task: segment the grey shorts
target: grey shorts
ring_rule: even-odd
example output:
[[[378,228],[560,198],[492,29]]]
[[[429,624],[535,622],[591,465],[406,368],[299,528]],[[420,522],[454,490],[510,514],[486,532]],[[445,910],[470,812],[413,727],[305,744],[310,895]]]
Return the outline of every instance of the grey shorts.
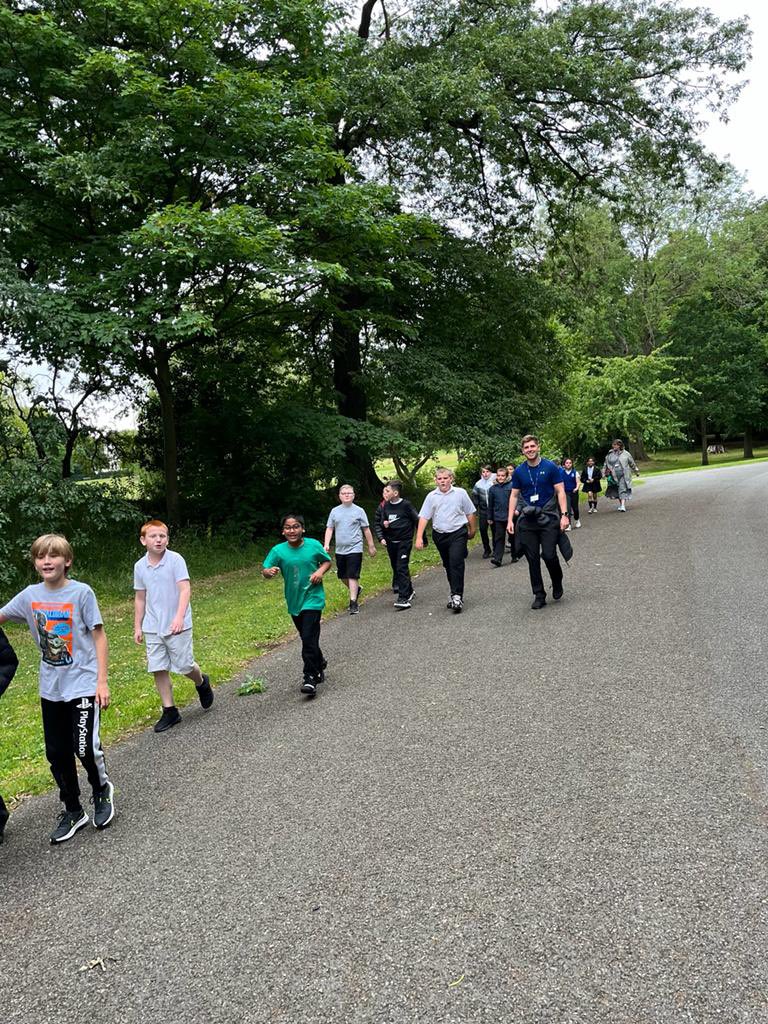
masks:
[[[179,674],[186,675],[192,671],[195,663],[193,652],[192,629],[187,629],[178,634],[163,636],[153,633],[144,633],[148,668],[148,672],[171,671]]]

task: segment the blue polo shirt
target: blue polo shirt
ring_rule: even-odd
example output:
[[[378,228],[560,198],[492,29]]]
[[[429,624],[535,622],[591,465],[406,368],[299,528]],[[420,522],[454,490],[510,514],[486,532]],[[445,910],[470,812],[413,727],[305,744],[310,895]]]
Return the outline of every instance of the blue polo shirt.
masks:
[[[542,458],[537,466],[530,467],[526,460],[513,471],[512,478],[513,489],[520,491],[526,505],[531,505],[541,509],[553,498],[555,485],[563,482],[560,467],[556,466],[552,461]]]
[[[571,493],[575,491],[577,484],[577,470],[574,468],[569,471],[561,467],[562,477],[566,493]]]

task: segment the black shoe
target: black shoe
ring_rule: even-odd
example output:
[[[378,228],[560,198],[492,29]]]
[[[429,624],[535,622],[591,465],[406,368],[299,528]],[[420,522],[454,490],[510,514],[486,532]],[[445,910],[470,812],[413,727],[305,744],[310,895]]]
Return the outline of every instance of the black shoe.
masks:
[[[410,600],[400,599],[398,597],[398,600],[394,602],[394,608],[400,610],[404,609],[408,609],[412,607]]]
[[[546,600],[545,596],[537,595],[534,600],[531,606],[532,610],[537,610],[543,608],[546,604]]]
[[[300,692],[308,696],[315,696],[317,691],[317,683],[314,677],[306,677],[300,689]]]
[[[114,788],[112,783],[108,781],[102,788],[94,791],[92,801],[94,805],[93,824],[97,829],[103,829],[113,820],[115,813],[115,809],[113,799]]]
[[[491,556],[491,552],[489,551],[484,551],[482,557],[484,559],[489,559]]]
[[[515,564],[519,562],[521,558],[517,557],[511,557],[511,564]]]
[[[564,593],[563,588],[561,583],[558,587],[553,585],[552,596],[555,601],[559,601],[563,596]]]
[[[51,844],[57,844],[69,840],[78,830],[86,825],[89,820],[88,816],[82,808],[74,812],[66,810],[60,815],[57,825],[50,835],[50,840]]]
[[[463,598],[459,595],[452,595],[451,603],[450,607],[451,607],[454,613],[458,614],[463,611]]]
[[[156,733],[163,732],[178,724],[182,719],[177,707],[173,706],[164,709],[160,718],[153,728]]]
[[[198,686],[196,683],[196,688],[199,700],[203,709],[207,709],[211,707],[214,699],[213,691],[210,682],[209,676],[205,674],[202,675],[203,682]]]
[[[354,601],[350,600],[349,605],[349,615],[355,615],[359,614],[359,605],[357,600]]]
[[[502,564],[501,561],[492,558],[490,559],[492,567],[501,567]]]

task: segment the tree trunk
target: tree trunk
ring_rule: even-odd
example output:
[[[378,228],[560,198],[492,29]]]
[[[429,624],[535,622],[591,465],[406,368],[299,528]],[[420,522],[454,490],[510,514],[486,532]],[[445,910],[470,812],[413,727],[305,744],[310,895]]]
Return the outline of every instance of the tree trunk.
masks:
[[[166,512],[169,524],[177,525],[180,517],[180,508],[178,482],[177,447],[177,438],[175,416],[175,406],[171,379],[169,355],[166,346],[158,343],[155,347],[155,384],[160,405],[163,436],[163,463],[166,497]]]
[[[709,465],[709,459],[707,449],[707,417],[705,413],[702,413],[700,419],[701,441],[701,464],[705,466]]]
[[[367,400],[363,379],[359,329],[354,316],[355,304],[351,295],[340,304],[342,312],[334,318],[331,337],[331,347],[333,363],[333,381],[339,415],[362,422],[367,422]],[[364,445],[352,438],[347,444],[345,454],[340,470],[340,483],[349,482],[364,495],[373,496],[378,494],[383,485],[377,474],[368,450]]]
[[[743,459],[750,459],[754,458],[753,441],[753,432],[751,426],[747,426],[744,431],[743,450]]]
[[[630,440],[630,450],[635,460],[646,461],[648,460],[648,455],[642,437],[639,436]]]
[[[72,432],[68,432],[65,447],[64,454],[62,460],[62,479],[69,479],[72,475],[72,457],[76,442],[79,435],[79,430]]]

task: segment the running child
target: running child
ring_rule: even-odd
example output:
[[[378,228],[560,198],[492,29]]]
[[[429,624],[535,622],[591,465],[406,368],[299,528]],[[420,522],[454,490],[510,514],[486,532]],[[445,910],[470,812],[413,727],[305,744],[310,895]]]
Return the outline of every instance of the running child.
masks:
[[[338,577],[349,590],[349,615],[356,615],[359,611],[358,597],[361,587],[359,583],[362,565],[364,539],[371,557],[376,557],[376,548],[365,510],[354,504],[355,492],[351,485],[343,485],[339,491],[340,503],[330,513],[327,522],[323,545],[325,550],[330,551],[330,542],[335,533],[335,553]]]
[[[184,557],[168,548],[169,534],[167,526],[159,520],[151,520],[142,527],[139,539],[147,554],[136,562],[134,568],[135,611],[134,624],[134,638],[137,645],[145,641],[148,670],[154,677],[156,687],[162,703],[162,715],[153,728],[156,733],[164,732],[181,722],[181,716],[174,702],[171,672],[186,676],[194,682],[201,706],[206,710],[212,705],[214,696],[208,675],[202,673],[194,658],[193,649],[190,578]]]
[[[86,771],[93,795],[93,825],[102,830],[113,820],[115,814],[113,785],[107,773],[100,737],[100,711],[109,706],[110,698],[107,680],[108,644],[96,598],[90,587],[67,576],[75,558],[70,544],[63,535],[49,534],[38,538],[31,547],[31,557],[42,582],[28,586],[0,609],[0,624],[9,621],[27,624],[41,652],[39,683],[46,754],[64,806],[50,839],[52,845],[67,841],[90,820],[82,806],[75,758],[79,759]]]
[[[383,503],[375,518],[374,529],[380,542],[386,546],[393,572],[393,580],[398,596],[393,606],[398,610],[411,609],[414,595],[409,569],[409,563],[415,530],[418,523],[418,514],[412,504],[402,497],[402,483],[398,480],[391,480],[387,485],[389,496]]]
[[[4,692],[14,677],[18,664],[18,659],[4,632],[0,628],[0,697]],[[5,828],[8,820],[9,814],[1,794],[0,797],[0,843],[3,842]]]
[[[320,647],[320,632],[322,611],[325,605],[325,595],[322,578],[332,565],[330,555],[318,541],[304,536],[305,528],[303,516],[289,513],[281,519],[281,531],[286,541],[272,547],[264,560],[262,574],[266,579],[273,579],[281,571],[283,575],[286,605],[302,641],[303,677],[301,692],[312,698],[316,695],[318,685],[324,681],[324,674],[327,664]]]

